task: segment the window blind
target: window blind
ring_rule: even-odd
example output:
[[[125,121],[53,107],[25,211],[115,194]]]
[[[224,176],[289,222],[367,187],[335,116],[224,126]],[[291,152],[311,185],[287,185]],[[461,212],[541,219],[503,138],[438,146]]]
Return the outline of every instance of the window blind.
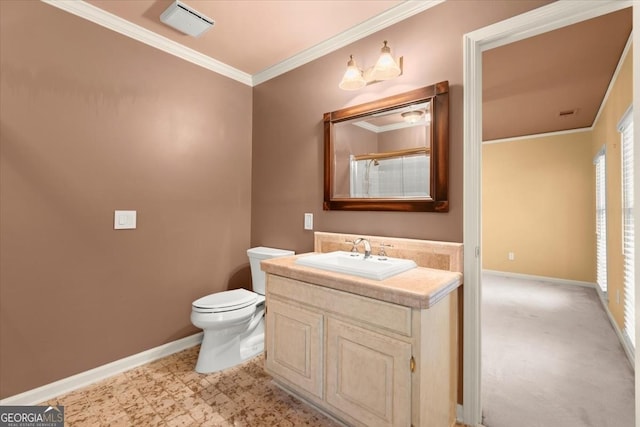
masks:
[[[625,334],[629,340],[633,348],[635,348],[635,304],[634,237],[634,222],[633,211],[634,207],[633,188],[633,131],[632,112],[630,108],[623,118],[620,123],[619,129],[621,133],[622,144],[622,169],[623,223],[623,246],[624,268],[624,290],[625,294],[624,303],[624,324]]]
[[[607,291],[607,265],[606,242],[606,173],[605,150],[603,148],[594,159],[596,182],[596,254],[597,284],[605,295]]]

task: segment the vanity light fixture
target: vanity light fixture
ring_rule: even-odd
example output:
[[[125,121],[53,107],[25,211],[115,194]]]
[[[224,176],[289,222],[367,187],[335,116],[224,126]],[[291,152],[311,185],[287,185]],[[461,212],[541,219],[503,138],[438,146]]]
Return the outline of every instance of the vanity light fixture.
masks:
[[[347,69],[338,87],[344,90],[356,90],[364,87],[367,83],[364,78],[362,72],[358,67],[352,55],[350,55],[350,58],[347,64]]]
[[[373,83],[394,78],[402,75],[402,68],[403,58],[401,57],[396,61],[391,54],[391,50],[387,43],[385,39],[380,56],[374,66],[364,71],[358,68],[352,54],[347,64],[347,69],[338,87],[345,90],[356,90]]]
[[[380,56],[377,61],[372,73],[373,80],[386,80],[394,78],[400,75],[402,71],[399,66],[391,55],[391,49],[387,45],[386,39],[382,48]]]

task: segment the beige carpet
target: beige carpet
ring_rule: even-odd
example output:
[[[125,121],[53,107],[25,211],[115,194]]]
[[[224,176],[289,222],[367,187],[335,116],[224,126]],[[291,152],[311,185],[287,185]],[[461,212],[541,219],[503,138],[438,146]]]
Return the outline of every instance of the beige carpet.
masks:
[[[482,285],[483,302],[482,309],[482,392],[484,425],[490,427],[634,427],[634,375],[617,336],[610,323],[595,289],[584,287],[502,277],[494,274],[484,274]]]

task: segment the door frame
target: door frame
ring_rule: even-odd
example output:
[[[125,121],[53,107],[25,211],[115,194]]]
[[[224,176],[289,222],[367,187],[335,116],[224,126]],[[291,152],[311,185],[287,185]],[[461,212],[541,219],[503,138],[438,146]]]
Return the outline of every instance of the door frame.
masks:
[[[634,27],[640,29],[640,1],[614,0],[587,1],[559,0],[548,5],[466,34],[463,38],[463,172],[463,236],[464,250],[463,373],[463,394],[462,421],[469,426],[481,426],[482,416],[481,385],[481,286],[482,256],[481,216],[482,166],[482,52],[491,49],[622,9],[633,5]],[[633,33],[634,70],[640,70],[640,30]],[[634,103],[640,106],[640,72],[634,72]],[[640,156],[636,156],[634,168],[636,177],[640,177]],[[640,393],[636,393],[636,413],[640,415]],[[640,141],[640,126],[636,126],[634,134],[635,141]],[[634,112],[636,123],[640,123],[640,108],[635,108]],[[640,375],[636,375],[636,390],[640,390]],[[640,295],[640,281],[636,280],[636,295]],[[636,298],[636,312],[640,313],[640,298]],[[640,265],[640,251],[636,251],[636,265]],[[635,198],[640,192],[639,184],[635,189]],[[640,416],[636,416],[636,425],[640,427]],[[636,352],[636,366],[640,357],[640,352]],[[635,214],[636,222],[639,216],[637,208]],[[638,246],[639,236],[635,237]],[[635,332],[640,333],[638,325]]]

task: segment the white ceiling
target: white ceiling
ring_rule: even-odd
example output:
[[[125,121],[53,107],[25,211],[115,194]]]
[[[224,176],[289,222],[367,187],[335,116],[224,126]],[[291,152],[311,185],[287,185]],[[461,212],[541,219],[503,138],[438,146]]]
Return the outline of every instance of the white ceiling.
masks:
[[[160,22],[160,16],[174,0],[42,0],[45,2],[143,42],[152,45],[229,77],[253,86],[297,67],[443,2],[445,0],[404,1],[400,0],[187,0],[182,3],[215,21],[213,28],[196,38],[184,34]]]
[[[215,26],[198,38],[185,35],[161,22],[160,16],[174,0],[41,0],[47,3],[248,85],[254,86],[293,69],[439,4],[445,0],[402,1],[393,0],[184,0],[186,5],[215,21]],[[631,14],[629,9],[593,19],[489,51],[484,54],[484,105],[483,124],[485,140],[490,140],[589,127],[593,124],[631,32]],[[577,112],[569,116],[559,114],[568,110]]]

